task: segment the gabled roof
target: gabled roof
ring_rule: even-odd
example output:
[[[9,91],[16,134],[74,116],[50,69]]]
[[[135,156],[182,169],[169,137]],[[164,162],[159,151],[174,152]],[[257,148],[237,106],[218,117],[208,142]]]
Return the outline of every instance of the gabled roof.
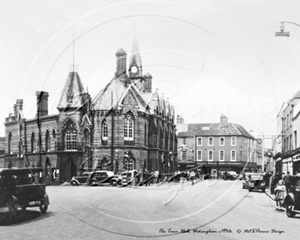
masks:
[[[181,130],[180,128],[181,124],[180,123],[177,127],[178,131],[178,136],[182,137],[195,136],[243,136],[248,138],[255,139],[252,135],[251,135],[240,125],[233,123],[227,123],[223,124],[219,123],[198,123],[196,124],[183,124],[184,126]]]
[[[123,96],[127,89],[122,81],[117,78],[113,78],[95,97],[92,101],[92,105],[94,110],[110,110],[113,106],[113,108],[117,107],[118,104],[120,100]]]
[[[115,108],[118,106],[121,106],[124,100],[128,94],[132,95],[135,101],[135,103],[139,108],[138,112],[139,111],[144,112],[149,112],[147,103],[134,84],[131,84],[127,87],[125,87],[124,83],[117,78],[114,78],[106,85],[94,99],[92,102],[93,108],[95,110],[110,110],[112,107]]]
[[[85,93],[83,85],[79,76],[77,72],[70,72],[68,76],[67,80],[63,89],[61,95],[59,102],[57,106],[58,109],[71,108],[79,108],[84,104],[86,100],[86,96],[82,93]]]

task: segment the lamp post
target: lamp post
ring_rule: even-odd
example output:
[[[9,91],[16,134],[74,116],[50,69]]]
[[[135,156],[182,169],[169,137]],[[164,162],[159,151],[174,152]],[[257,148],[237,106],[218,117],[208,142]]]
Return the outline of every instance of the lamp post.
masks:
[[[280,32],[275,32],[275,36],[277,37],[278,36],[289,37],[290,35],[290,33],[283,30],[285,29],[284,24],[286,23],[295,25],[299,27],[300,27],[300,24],[294,22],[286,21],[282,21],[281,23]]]

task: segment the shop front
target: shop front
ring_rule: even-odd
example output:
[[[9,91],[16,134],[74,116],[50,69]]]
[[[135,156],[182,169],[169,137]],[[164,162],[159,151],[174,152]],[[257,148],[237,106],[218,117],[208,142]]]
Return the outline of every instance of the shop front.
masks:
[[[223,161],[221,162],[217,161],[213,162],[207,161],[198,161],[196,165],[194,162],[178,162],[178,169],[181,171],[186,171],[192,168],[198,167],[201,172],[201,174],[205,174],[204,175],[208,174],[213,176],[218,177],[222,175],[227,171],[234,171],[238,174],[239,174],[243,171],[250,172],[257,172],[258,168],[259,168],[257,164],[258,163],[250,162],[241,162]]]

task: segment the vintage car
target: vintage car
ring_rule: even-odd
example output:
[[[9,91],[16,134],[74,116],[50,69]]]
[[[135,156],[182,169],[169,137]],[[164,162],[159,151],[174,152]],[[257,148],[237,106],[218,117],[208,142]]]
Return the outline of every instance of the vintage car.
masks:
[[[251,191],[255,189],[258,190],[262,190],[262,192],[265,192],[266,186],[266,184],[261,173],[246,173],[245,175],[245,179],[242,180],[243,188],[244,189],[249,189],[249,191]]]
[[[233,171],[227,171],[229,172],[225,172],[223,175],[223,179],[226,180],[235,180],[237,177],[237,173]]]
[[[140,180],[138,176],[139,175],[137,170],[127,170],[129,171],[125,171],[120,174],[120,180],[119,184],[122,186],[124,186],[133,185],[139,183],[139,179]]]
[[[114,180],[114,174],[112,171],[102,170],[95,170],[97,171],[89,172],[85,172],[80,176],[73,176],[70,182],[72,186],[78,186],[84,184],[90,185],[93,186],[110,185],[114,184],[113,178]]]
[[[21,168],[17,169],[3,169],[0,173],[0,208],[8,208],[10,212],[16,212],[20,206],[24,213],[27,207],[38,207],[43,214],[47,211],[49,203],[49,198],[46,192],[46,185],[39,183],[39,176],[43,169],[41,168]]]
[[[300,214],[300,176],[294,176],[293,179],[293,183],[291,189],[291,190],[287,195],[284,200],[283,205],[286,209],[286,213],[287,217],[293,217],[297,214]]]

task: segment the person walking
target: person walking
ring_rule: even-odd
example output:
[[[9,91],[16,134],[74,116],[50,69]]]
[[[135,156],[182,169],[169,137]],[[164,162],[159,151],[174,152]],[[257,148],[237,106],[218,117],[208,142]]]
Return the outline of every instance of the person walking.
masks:
[[[289,193],[291,188],[292,182],[293,177],[292,176],[289,171],[288,171],[284,178],[285,185],[286,189],[286,192]]]
[[[283,211],[284,211],[283,206],[282,206],[286,193],[286,188],[283,183],[283,180],[279,180],[278,183],[277,187],[274,189],[275,193],[276,209],[276,210]]]
[[[194,185],[195,176],[196,176],[194,171],[191,171],[190,174],[191,185]]]

